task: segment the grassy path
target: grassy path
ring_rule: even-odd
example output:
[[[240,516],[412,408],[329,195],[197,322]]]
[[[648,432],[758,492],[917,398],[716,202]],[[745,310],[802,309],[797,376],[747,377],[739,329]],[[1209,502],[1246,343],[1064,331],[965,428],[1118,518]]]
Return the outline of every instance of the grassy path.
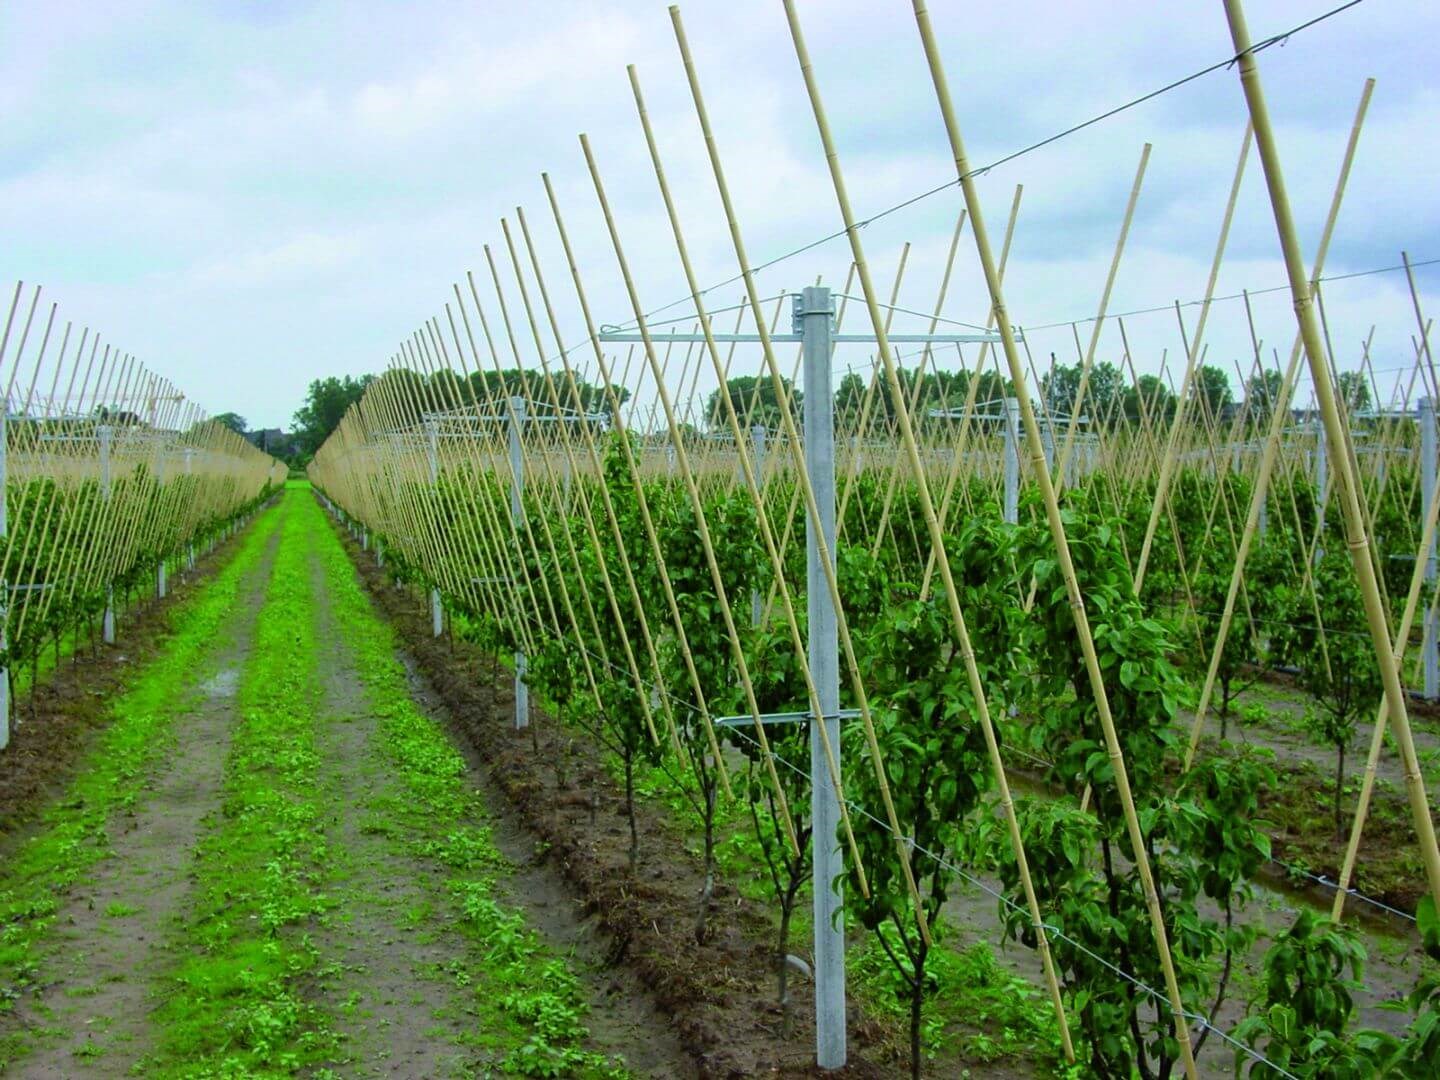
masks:
[[[624,1075],[620,1061],[595,1042],[585,1021],[588,1005],[581,978],[509,902],[504,889],[511,867],[494,842],[487,813],[463,757],[437,723],[417,705],[391,629],[375,613],[337,539],[313,501],[305,501],[305,527],[314,540],[326,590],[317,614],[326,627],[329,655],[320,659],[338,714],[330,716],[328,737],[338,752],[327,755],[342,847],[341,865],[348,874],[336,920],[347,921],[348,954],[358,962],[327,985],[327,994],[346,993],[344,1030],[363,1067],[346,1075]]]
[[[246,537],[229,565],[173,612],[174,635],[156,660],[135,674],[127,691],[111,704],[111,723],[65,798],[47,811],[24,844],[7,856],[0,893],[0,1069],[19,1075],[112,1075],[125,1069],[114,1060],[143,1053],[150,984],[141,974],[160,950],[167,930],[185,906],[190,888],[184,865],[172,857],[192,844],[218,785],[229,709],[226,703],[277,548],[275,514],[265,514]]]
[[[113,721],[75,783],[0,873],[0,1074],[20,1076],[626,1076],[625,1057],[639,1057],[648,1075],[685,1075],[689,1064],[645,1053],[646,1030],[614,1024],[608,1007],[591,1014],[589,976],[565,946],[572,936],[531,926],[466,759],[416,699],[390,628],[375,614],[338,540],[307,490],[295,489],[252,530],[230,565],[177,615],[177,635],[113,705]]]
[[[319,982],[340,1034],[334,1064],[354,1076],[399,1075],[438,1077],[466,1074],[470,1054],[465,1046],[472,1016],[464,994],[469,944],[446,907],[445,883],[430,857],[415,848],[416,824],[406,813],[406,778],[394,768],[396,758],[360,670],[354,642],[355,612],[334,605],[327,578],[344,570],[311,551],[310,574],[319,600],[313,613],[323,646],[318,656],[325,719],[318,733],[322,764],[319,785],[331,810],[324,825],[330,838],[333,911],[314,935],[320,950],[334,959]]]

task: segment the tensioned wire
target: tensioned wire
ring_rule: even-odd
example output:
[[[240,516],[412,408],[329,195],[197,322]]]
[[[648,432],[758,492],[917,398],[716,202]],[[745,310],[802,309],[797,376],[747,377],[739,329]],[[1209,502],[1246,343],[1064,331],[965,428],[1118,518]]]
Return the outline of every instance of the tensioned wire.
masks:
[[[1132,317],[1142,315],[1174,312],[1177,307],[1187,309],[1203,305],[1206,301],[1199,299],[1191,299],[1105,315],[1106,320]],[[1404,263],[1347,273],[1324,276],[1316,280],[1321,284],[1325,284],[1406,270]],[[1288,291],[1288,284],[1248,290],[1213,297],[1208,301],[1212,304]],[[1096,317],[1092,315],[1071,319],[1064,319],[1042,324],[1024,325],[1018,327],[1024,332],[1029,332],[1079,326],[1096,321]],[[1369,368],[1375,374],[1415,371],[1416,365],[1412,364]],[[917,348],[913,350],[895,350],[896,360],[912,359],[930,350]],[[1410,262],[1410,268],[1440,265],[1440,257]],[[853,364],[856,368],[863,370],[877,366],[880,362],[873,357]],[[941,317],[940,322],[963,326],[972,325]],[[902,313],[920,315],[925,314],[902,308],[894,308]],[[831,370],[840,371],[840,366],[836,365]],[[892,306],[881,304],[884,309]]]
[[[1244,55],[1257,54],[1277,44],[1286,44],[1292,37],[1360,4],[1364,0],[1350,0],[1287,30],[1255,43],[1244,54],[1236,53],[1148,92],[970,170],[962,177],[957,177],[911,196],[856,222],[854,228],[860,229],[943,192],[960,186],[965,179],[984,176],[993,170],[1220,70],[1231,67]],[[849,230],[842,228],[751,267],[749,273],[756,274],[847,235]],[[692,295],[684,296],[643,313],[647,325],[653,316],[692,300]],[[701,296],[743,280],[746,274],[737,274],[707,287],[700,292]],[[633,319],[618,326],[624,329],[638,324]]]
[[[1357,889],[1351,887],[1344,890],[1346,895],[1362,901],[1413,924],[1417,921],[1413,916]],[[639,688],[669,699],[671,704],[697,716],[701,715],[696,707],[662,686],[641,681]],[[1337,883],[1323,875],[1314,874],[1297,864],[1289,863],[1279,859],[1271,859],[1275,864],[1288,872],[1296,873],[1332,890],[1338,890]],[[598,655],[580,640],[573,640],[567,637],[563,640],[585,652],[600,666],[609,668],[612,675],[617,673],[634,678],[607,658]],[[1003,748],[1006,752],[1016,754],[1044,768],[1055,768],[1054,763],[1029,751],[1016,744],[1006,743]],[[553,634],[553,628],[546,627],[543,621],[536,616],[519,614],[519,618],[530,623],[542,633]],[[809,775],[791,764],[791,770],[808,779]],[[1032,674],[1024,677],[1035,679],[1041,678],[1040,674]],[[758,741],[752,744],[758,747]]]
[[[1321,277],[1315,280],[1322,284],[1372,276],[1386,273],[1405,271],[1404,263]],[[1189,300],[1117,313],[1106,318],[1115,318],[1174,311],[1177,305],[1183,308],[1195,307],[1204,304],[1204,300]],[[1210,303],[1243,299],[1247,294],[1251,297],[1289,291],[1289,285],[1280,285],[1212,297]],[[1061,328],[1072,325],[1081,325],[1095,321],[1094,315],[1075,319],[1066,319],[1044,324],[1022,326],[1023,330],[1032,331]],[[1440,257],[1412,262],[1408,265],[1413,268],[1440,264]]]
[[[1015,150],[971,171],[967,176],[982,176],[995,169],[1233,64],[1240,58],[1235,54],[1037,141]],[[1350,0],[1315,17],[1253,45],[1250,52],[1257,53],[1277,44],[1285,44],[1293,36],[1360,4],[1364,0]],[[862,228],[959,185],[962,178],[957,177],[874,213],[856,224],[856,228]],[[749,273],[757,274],[846,235],[842,228],[753,266]],[[653,317],[692,300],[694,296],[688,295],[651,309],[644,314],[647,325],[661,326],[694,321],[685,317],[653,322]],[[703,297],[719,289],[743,280],[745,274],[737,274],[706,287],[698,295]],[[638,325],[633,318],[617,324],[601,323],[601,332],[624,332]],[[580,341],[562,349],[552,360],[585,347],[589,342]],[[1440,261],[1433,259],[1410,264],[1414,266],[1428,266]],[[1368,271],[1353,275],[1337,275],[1332,281],[1378,271]],[[720,309],[711,314],[734,310],[734,306]],[[1069,325],[1066,320],[1053,326]],[[1037,326],[1030,329],[1052,328],[1047,326]]]
[[[1156,999],[1168,1013],[1170,1009],[1167,995],[1127,973],[1050,923],[1042,921],[1041,926],[1052,940],[1063,941],[1122,979]],[[1029,920],[1028,911],[972,873],[914,841],[912,837],[905,837],[911,848],[927,856],[998,901],[1006,907]],[[1295,1080],[1299,1078],[1267,1058],[1260,1052],[1237,1040],[1213,1024],[1205,1015],[1187,1010],[1181,1013],[1188,1020],[1214,1033],[1225,1042],[1254,1060],[1275,1069],[1279,1075]],[[775,762],[808,781],[809,774],[781,756],[761,750],[760,743],[741,727],[731,727],[727,729]],[[851,811],[889,832],[889,824],[847,795],[846,801]],[[699,715],[698,710],[681,698],[673,698],[675,704],[685,711]],[[652,686],[642,688],[652,692],[673,697],[665,688]],[[606,663],[591,653],[597,663]],[[536,621],[532,615],[519,617]],[[580,648],[590,650],[581,643]]]

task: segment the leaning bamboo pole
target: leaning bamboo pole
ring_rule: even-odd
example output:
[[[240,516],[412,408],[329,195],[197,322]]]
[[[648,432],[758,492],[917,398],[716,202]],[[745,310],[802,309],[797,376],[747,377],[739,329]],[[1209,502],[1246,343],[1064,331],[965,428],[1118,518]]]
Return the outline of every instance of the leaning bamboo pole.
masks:
[[[1392,727],[1400,745],[1413,821],[1425,865],[1432,899],[1440,908],[1440,859],[1431,812],[1409,722],[1404,690],[1400,679],[1373,562],[1348,455],[1344,454],[1345,438],[1305,272],[1253,48],[1239,0],[1223,0],[1238,60],[1240,81],[1251,116],[1308,364],[1337,472],[1337,486],[1344,515],[1347,542],[1365,606],[1366,617],[1388,702]]]
[[[922,938],[928,945],[931,940],[928,921],[914,876],[908,842],[900,829],[874,726],[870,703],[840,594],[834,555],[824,537],[816,532],[818,559],[834,611],[838,638],[868,746],[885,815]],[[784,399],[783,381],[761,313],[756,285],[703,97],[678,7],[671,5],[669,11],[695,109],[747,295],[760,340],[760,348],[778,397]],[[809,521],[821,520],[815,495],[805,475],[802,444],[790,409],[782,409],[780,415],[795,466],[795,483],[803,493]],[[874,294],[867,288],[867,297]]]
[[[1249,509],[1240,534],[1226,599],[1206,676],[1193,720],[1183,766],[1187,770],[1193,762],[1214,688],[1235,605],[1243,579],[1244,570],[1266,501],[1270,478],[1279,454],[1298,368],[1302,342],[1297,331],[1269,421],[1269,429],[1253,483]],[[1312,280],[1321,277],[1375,83],[1369,78],[1365,84],[1349,134],[1341,165],[1317,248],[1311,273]],[[1249,297],[1246,293],[1245,301],[1252,343],[1258,357],[1260,346],[1255,333]]]
[[[1163,971],[1176,1039],[1187,1077],[1195,1080],[1196,1072],[1188,1025],[1164,922],[1161,905],[1132,794],[1123,752],[1110,710],[1108,698],[1057,499],[1045,459],[1038,425],[1028,394],[1023,392],[1024,376],[983,219],[983,214],[948,88],[948,83],[924,0],[913,0],[915,17],[953,155],[955,167],[970,216],[973,235],[992,304],[1004,352],[1019,399],[1021,414],[1061,572],[1064,578],[1095,704],[1101,725],[1143,891],[1160,965]],[[792,0],[786,0],[787,12],[794,21]]]
[[[1093,320],[1089,342],[1082,359],[1082,373],[1071,408],[1071,414],[1055,470],[1056,485],[1063,485],[1088,387],[1092,368],[1113,289],[1139,197],[1152,147],[1147,141],[1143,147],[1100,298],[1097,313]]]
[[[639,592],[626,542],[603,475],[601,457],[589,424],[584,422],[580,426],[591,474],[601,481],[598,488],[609,531],[620,558],[629,600],[640,628],[655,687],[665,685],[658,653]],[[580,413],[586,412],[554,309],[523,212],[517,209],[517,216],[538,289],[558,351],[573,408]],[[610,612],[617,627],[624,627],[625,622],[595,521],[594,505],[586,485],[577,485],[578,503],[584,520],[588,539],[606,594]],[[632,680],[638,688],[644,685],[628,634],[622,632],[619,636]],[[678,734],[667,694],[662,700],[668,738],[672,748],[680,759]],[[692,686],[698,683],[693,656],[683,635],[683,623],[677,635]],[[549,365],[541,348],[541,364],[547,380],[551,380]],[[676,614],[671,604],[672,617]]]
[[[1153,504],[1135,571],[1134,589],[1137,596],[1141,593],[1156,528],[1161,510],[1166,506],[1179,437],[1184,428],[1189,400],[1199,360],[1199,354],[1242,182],[1251,142],[1251,127],[1247,126],[1215,248],[1200,316],[1194,337],[1186,348],[1187,361],[1165,457],[1162,461]]]
[[[1388,701],[1383,698],[1378,706],[1346,850],[1336,885],[1336,893],[1332,903],[1331,918],[1338,922],[1342,915],[1355,865],[1373,791],[1386,728]],[[1434,544],[1437,520],[1440,516],[1440,499],[1432,499],[1422,525],[1422,534],[1395,640],[1394,658],[1397,666],[1403,665],[1406,649],[1423,585],[1428,553]]]
[[[1006,819],[1010,842],[1018,866],[1067,1060],[1074,1060],[1057,974],[1032,881],[1007,778],[988,704],[987,690],[980,674],[948,558],[945,554],[944,537],[934,507],[903,392],[891,353],[885,322],[880,310],[835,147],[793,0],[785,0],[785,10],[793,43],[827,161],[836,198],[876,339],[876,352],[882,362],[931,545],[938,557],[938,568],[954,628],[957,648],[964,667]],[[983,245],[984,227],[977,200],[968,198],[966,202],[977,244]],[[995,315],[1003,336],[1011,333],[999,309]],[[993,263],[985,266],[988,279],[998,284]],[[1017,366],[1011,376],[1019,376]]]
[[[673,238],[700,325],[704,330],[704,349],[720,379],[719,394],[735,445],[746,492],[755,508],[762,541],[780,597],[786,625],[812,715],[820,718],[824,712],[811,672],[790,589],[786,578],[782,550],[778,548],[742,430],[720,363],[718,346],[711,331],[711,321],[705,310],[699,280],[694,270],[654,136],[637,73],[632,64],[627,71],[658,184],[671,226]],[[854,864],[860,868],[860,880],[865,881],[863,865],[851,823],[838,760],[838,748],[833,745],[825,724],[817,723],[814,728],[820,733],[824,758],[840,809],[842,829]],[[789,412],[789,403],[782,403],[782,411]]]

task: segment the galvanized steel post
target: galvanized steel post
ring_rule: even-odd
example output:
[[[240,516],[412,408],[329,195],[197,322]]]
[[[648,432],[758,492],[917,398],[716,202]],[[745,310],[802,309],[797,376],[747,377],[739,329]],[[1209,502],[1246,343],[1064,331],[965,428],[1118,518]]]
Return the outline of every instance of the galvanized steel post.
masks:
[[[436,420],[428,420],[425,425],[427,437],[430,480],[433,489],[438,485],[438,428]],[[432,625],[432,636],[439,637],[443,632],[443,610],[440,593],[437,587],[433,587],[430,594]]]
[[[8,512],[6,491],[8,479],[8,400],[0,404],[0,549],[4,549],[8,534]],[[0,668],[0,750],[6,749],[10,740],[10,675],[7,667]],[[9,610],[9,584],[0,579],[0,652],[9,647],[6,632]]]
[[[817,1065],[823,1069],[839,1069],[847,1063],[842,876],[845,867],[837,833],[841,813],[818,725],[825,724],[832,747],[840,748],[838,627],[821,552],[820,538],[833,559],[836,540],[833,400],[831,370],[834,303],[828,287],[805,287],[794,309],[795,332],[803,334],[805,462],[819,520],[807,520],[808,661],[822,715],[811,720],[810,753]]]
[[[521,435],[526,415],[526,403],[524,397],[514,396],[509,399],[509,455],[511,475],[510,499],[512,522],[515,528],[517,539],[524,525],[523,508],[523,464]],[[528,726],[528,686],[526,682],[527,658],[522,648],[514,653],[515,671],[514,693],[515,705],[514,725],[517,730]]]
[[[758,489],[763,489],[763,478],[766,448],[767,428],[762,424],[755,424],[751,429],[753,474]],[[763,610],[761,590],[757,587],[751,590],[751,626],[760,626]]]
[[[1432,503],[1436,496],[1437,462],[1437,430],[1434,398],[1420,398],[1418,410],[1421,442],[1422,492],[1422,520],[1427,520]],[[1433,604],[1427,602],[1423,646],[1423,662],[1424,696],[1431,701],[1440,695],[1440,641],[1436,640],[1440,632],[1440,624]],[[1433,536],[1430,547],[1425,554],[1426,562],[1424,575],[1426,584],[1433,587],[1437,574],[1436,545]]]
[[[107,424],[102,424],[96,428],[99,454],[100,482],[102,499],[108,502],[112,496],[111,473],[111,451],[113,436],[113,428]],[[116,640],[115,614],[113,598],[113,585],[107,586],[106,604],[102,618],[102,639],[105,644],[114,645]]]
[[[1322,429],[1317,433],[1317,443],[1315,459],[1316,540],[1314,558],[1316,566],[1324,554],[1324,532],[1326,516],[1326,500],[1329,482],[1329,475],[1326,439]]]
[[[1018,504],[1020,465],[1020,408],[1018,398],[1005,398],[1004,459],[1004,496],[1003,521],[1013,524],[1018,523]]]

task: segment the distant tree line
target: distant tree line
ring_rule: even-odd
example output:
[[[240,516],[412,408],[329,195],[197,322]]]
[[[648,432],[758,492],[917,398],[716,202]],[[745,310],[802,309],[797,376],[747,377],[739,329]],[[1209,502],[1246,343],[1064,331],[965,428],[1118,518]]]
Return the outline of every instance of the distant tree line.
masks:
[[[1080,411],[1090,427],[1114,428],[1148,423],[1163,425],[1174,421],[1179,397],[1158,375],[1142,374],[1132,381],[1115,363],[1104,361],[1092,365]],[[1013,384],[995,373],[928,371],[898,367],[897,378],[915,424],[922,427],[970,406],[976,415],[1000,416],[1004,399],[1013,396]],[[1274,370],[1255,375],[1245,383],[1243,400],[1236,400],[1229,375],[1219,366],[1200,365],[1190,383],[1187,415],[1193,423],[1227,421],[1242,407],[1249,422],[1267,423],[1278,399],[1282,376]],[[875,384],[852,371],[841,379],[833,401],[837,431],[886,429],[895,418],[892,394],[885,378]],[[781,427],[782,401],[770,376],[731,377],[726,384],[741,430],[760,424],[773,431]],[[1055,364],[1040,380],[1040,401],[1052,417],[1069,419],[1080,390],[1082,364]],[[1351,414],[1371,408],[1370,387],[1361,372],[1340,372],[1336,388]],[[719,388],[709,394],[704,404],[704,422],[709,431],[727,431],[728,417]],[[804,392],[782,377],[783,394],[798,428],[801,418]]]
[[[458,374],[447,369],[428,376],[404,368],[388,376],[404,384],[394,398],[397,424],[419,423],[425,413],[502,402],[516,395],[547,411],[553,408],[552,384],[563,408],[604,415],[613,424],[613,407],[604,387],[578,378],[573,394],[566,379],[554,379],[547,385],[543,372],[508,369]],[[259,435],[271,436],[275,445],[261,447],[302,467],[333,432],[349,408],[361,398],[376,376],[346,376],[312,380],[301,407],[293,415],[293,432],[252,432],[245,417],[229,411],[212,418],[260,445]],[[940,371],[899,367],[896,375],[916,425],[923,428],[971,404],[976,415],[1000,416],[1004,399],[1012,395],[1012,383],[994,372]],[[1081,411],[1090,426],[1118,427],[1172,422],[1178,397],[1157,375],[1143,374],[1132,382],[1116,364],[1104,360],[1092,366]],[[1267,424],[1279,395],[1282,373],[1273,369],[1253,376],[1245,382],[1243,401],[1237,402],[1224,369],[1202,364],[1191,383],[1189,415],[1192,421],[1228,419],[1235,407],[1243,407],[1250,423]],[[746,375],[727,380],[730,399],[742,431],[761,424],[772,432],[782,429],[782,400],[787,403],[797,428],[802,424],[803,392],[785,377],[779,395],[771,377]],[[895,419],[894,403],[884,378],[873,387],[862,375],[850,371],[838,382],[834,405],[837,431],[872,430],[885,430]],[[1056,363],[1040,381],[1041,400],[1053,417],[1069,418],[1079,390],[1083,367]],[[1360,372],[1339,372],[1337,390],[1352,414],[1371,408],[1370,386]],[[719,388],[704,399],[703,430],[728,432],[729,420]],[[621,406],[630,399],[629,389],[616,388],[615,396]]]

